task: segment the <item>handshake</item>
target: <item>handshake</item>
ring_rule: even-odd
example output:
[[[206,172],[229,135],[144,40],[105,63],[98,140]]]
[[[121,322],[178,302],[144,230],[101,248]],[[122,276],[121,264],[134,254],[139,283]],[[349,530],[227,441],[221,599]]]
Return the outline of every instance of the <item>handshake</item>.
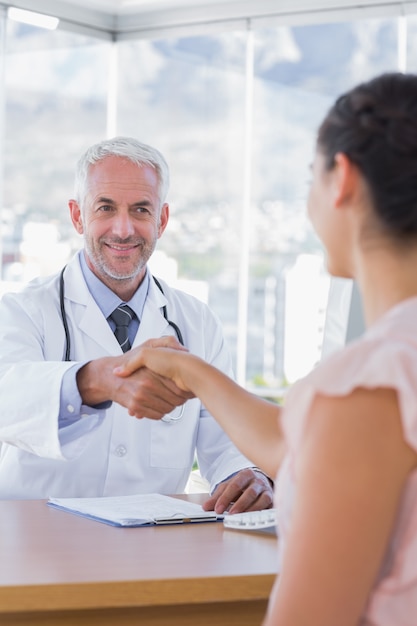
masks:
[[[118,357],[105,357],[90,361],[80,369],[77,375],[77,384],[83,403],[92,406],[108,401],[117,402],[126,408],[131,416],[138,418],[160,419],[195,395],[183,380],[181,374],[184,366],[186,371],[191,364],[183,363],[183,359],[202,361],[197,357],[193,356],[173,337],[168,336],[150,340]]]

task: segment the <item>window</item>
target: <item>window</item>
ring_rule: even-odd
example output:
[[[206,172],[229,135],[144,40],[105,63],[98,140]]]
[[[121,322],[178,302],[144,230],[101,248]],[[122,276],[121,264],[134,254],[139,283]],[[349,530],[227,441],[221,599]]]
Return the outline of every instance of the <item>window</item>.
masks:
[[[65,263],[68,257],[79,244],[69,218],[67,202],[72,195],[74,166],[81,152],[89,145],[102,138],[106,132],[107,81],[109,44],[61,31],[48,31],[10,21],[7,22],[5,76],[5,130],[3,158],[4,166],[4,180],[2,216],[3,261],[2,276],[5,281],[26,281],[35,276],[54,272]]]
[[[397,21],[379,19],[292,27],[284,27],[255,31],[254,76],[253,183],[250,252],[247,380],[272,386],[293,381],[309,372],[320,357],[329,282],[324,265],[322,247],[311,228],[306,215],[309,169],[313,157],[317,127],[337,95],[357,83],[381,72],[397,70]]]
[[[159,253],[152,262],[153,271],[158,275],[166,271],[171,281],[179,279],[178,285],[202,296],[220,316],[229,345],[236,356],[237,300],[241,216],[243,199],[242,187],[244,139],[245,59],[246,34],[238,32],[218,36],[121,43],[119,51],[119,70],[118,133],[134,136],[159,148],[168,160],[171,172],[171,187],[169,195],[171,214],[167,230],[158,244]],[[174,276],[167,258],[175,261]],[[129,71],[134,66],[142,68],[138,73]]]
[[[170,222],[150,266],[154,272],[203,298],[220,317],[240,381],[269,396],[308,371],[319,358],[328,286],[322,250],[306,219],[307,185],[317,126],[336,95],[361,80],[398,67],[398,21],[392,18],[297,26],[282,26],[197,36],[122,41],[117,44],[117,102],[115,120],[117,134],[132,135],[162,150],[171,168]],[[113,43],[61,31],[51,32],[10,22],[6,23],[4,181],[2,213],[3,281],[25,281],[35,275],[56,272],[81,244],[68,218],[67,199],[71,197],[75,162],[84,149],[107,135],[109,69]],[[407,19],[409,68],[416,63],[415,33],[417,18]]]

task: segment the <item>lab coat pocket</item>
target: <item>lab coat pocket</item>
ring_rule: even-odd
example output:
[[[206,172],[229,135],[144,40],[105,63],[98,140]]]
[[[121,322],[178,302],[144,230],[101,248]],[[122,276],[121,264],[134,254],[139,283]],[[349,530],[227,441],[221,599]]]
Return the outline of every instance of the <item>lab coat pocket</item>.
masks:
[[[192,466],[194,458],[196,444],[198,424],[198,412],[188,405],[195,405],[194,401],[188,401],[182,416],[180,410],[176,409],[161,420],[152,422],[151,427],[151,435],[150,466],[155,467],[178,469],[184,469]]]

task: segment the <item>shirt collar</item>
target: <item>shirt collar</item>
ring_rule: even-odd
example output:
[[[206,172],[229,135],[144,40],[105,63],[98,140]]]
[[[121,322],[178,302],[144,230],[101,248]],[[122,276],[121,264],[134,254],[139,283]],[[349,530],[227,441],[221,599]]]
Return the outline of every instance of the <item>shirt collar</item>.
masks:
[[[106,319],[123,301],[95,275],[88,266],[85,257],[84,251],[82,249],[79,253],[80,264],[82,273],[88,288],[92,296]],[[138,288],[130,300],[126,303],[133,309],[139,321],[142,317],[143,311],[149,287],[149,271],[147,267],[145,276]]]

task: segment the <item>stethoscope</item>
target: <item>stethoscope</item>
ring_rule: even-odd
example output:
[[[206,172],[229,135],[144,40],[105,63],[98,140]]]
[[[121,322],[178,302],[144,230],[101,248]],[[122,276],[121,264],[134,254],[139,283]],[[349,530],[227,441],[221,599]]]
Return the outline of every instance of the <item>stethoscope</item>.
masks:
[[[64,298],[65,294],[65,289],[64,274],[66,267],[65,265],[60,274],[59,287],[60,311],[65,334],[65,357],[64,361],[68,362],[71,361],[70,355],[71,349],[71,341],[67,318],[65,310],[65,302]],[[169,326],[173,328],[180,344],[184,346],[184,340],[180,329],[177,324],[168,318],[167,307],[165,304],[162,308],[163,315]],[[185,404],[180,407],[178,407],[162,418],[163,421],[172,422],[178,421],[182,418]],[[163,289],[159,281],[153,276],[152,277],[160,292],[164,295]]]

